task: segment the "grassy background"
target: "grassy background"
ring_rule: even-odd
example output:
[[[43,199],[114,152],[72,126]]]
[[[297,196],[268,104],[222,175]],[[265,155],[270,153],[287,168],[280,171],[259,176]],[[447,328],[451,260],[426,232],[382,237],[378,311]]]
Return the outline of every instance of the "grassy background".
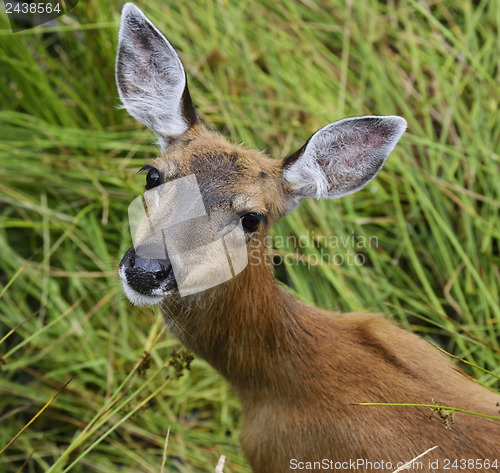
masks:
[[[483,0],[444,1],[350,0],[219,1],[137,1],[139,5],[180,51],[201,116],[231,139],[282,157],[294,151],[319,127],[347,115],[400,114],[407,119],[410,128],[378,177],[366,189],[340,201],[309,201],[277,226],[275,235],[307,236],[308,246],[299,250],[314,263],[316,256],[325,261],[310,267],[289,259],[290,264],[278,266],[278,275],[303,299],[330,309],[379,311],[472,363],[464,368],[486,385],[497,388],[500,371],[500,257],[499,252],[500,168],[500,66],[500,3]],[[0,14],[0,386],[0,450],[71,380],[67,387],[0,457],[1,472],[159,472],[165,435],[170,425],[167,468],[172,472],[212,471],[220,454],[228,456],[225,472],[249,472],[237,444],[241,412],[228,384],[201,360],[196,359],[179,379],[176,375],[182,356],[173,352],[179,344],[166,333],[155,311],[132,308],[122,294],[115,272],[119,260],[131,243],[126,219],[128,203],[140,192],[144,179],[135,172],[156,154],[153,135],[119,109],[113,74],[121,2],[82,2],[54,26],[12,34],[4,14]],[[350,249],[330,248],[320,236],[345,236],[377,237],[376,247],[352,250],[366,258],[365,265],[332,265],[332,256]],[[276,248],[277,255],[287,254],[293,248]]]

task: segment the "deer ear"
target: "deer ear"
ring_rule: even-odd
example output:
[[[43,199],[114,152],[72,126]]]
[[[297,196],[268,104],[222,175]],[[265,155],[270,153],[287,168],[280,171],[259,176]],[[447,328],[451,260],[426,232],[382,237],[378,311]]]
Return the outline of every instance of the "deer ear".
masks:
[[[397,116],[377,117],[372,115],[358,118],[348,118],[329,124],[315,133],[303,147],[283,161],[284,180],[289,184],[291,195],[294,199],[306,197],[327,198],[338,198],[355,192],[363,187],[375,177],[383,165],[386,159],[406,129],[406,120]]]
[[[128,113],[153,131],[159,139],[163,151],[171,141],[199,121],[197,114],[188,91],[185,71],[176,51],[162,34],[133,3],[126,3],[123,8],[119,33],[119,41],[116,64],[116,80],[120,98]]]

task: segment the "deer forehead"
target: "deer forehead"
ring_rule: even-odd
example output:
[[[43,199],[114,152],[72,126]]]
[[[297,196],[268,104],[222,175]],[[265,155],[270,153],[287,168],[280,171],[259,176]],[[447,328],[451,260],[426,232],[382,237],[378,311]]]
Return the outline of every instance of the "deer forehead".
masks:
[[[274,160],[257,151],[246,149],[242,146],[229,143],[223,136],[206,130],[195,133],[188,133],[167,149],[164,155],[154,160],[151,164],[159,170],[166,181],[194,174],[196,178],[206,205],[211,207],[230,206],[235,212],[252,211],[269,213],[283,195],[282,169],[279,160]]]

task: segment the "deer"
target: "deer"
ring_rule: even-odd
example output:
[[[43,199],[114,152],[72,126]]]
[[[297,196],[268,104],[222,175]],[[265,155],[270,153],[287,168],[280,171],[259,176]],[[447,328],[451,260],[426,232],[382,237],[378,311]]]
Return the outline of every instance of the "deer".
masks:
[[[317,130],[299,150],[280,160],[231,142],[216,131],[209,130],[199,116],[188,90],[186,73],[176,50],[138,7],[128,2],[122,9],[116,65],[116,81],[120,99],[127,112],[156,135],[161,152],[146,165],[146,194],[151,195],[149,210],[137,226],[138,239],[122,258],[118,271],[124,291],[131,304],[138,306],[158,306],[170,332],[195,354],[205,360],[228,380],[240,400],[244,419],[240,438],[242,449],[254,473],[280,473],[323,468],[332,471],[390,471],[435,446],[416,466],[423,472],[465,469],[470,472],[500,471],[500,422],[455,410],[451,427],[433,409],[416,406],[361,406],[362,402],[436,404],[498,417],[500,396],[467,377],[434,345],[377,314],[331,312],[302,303],[277,282],[267,261],[264,240],[275,222],[295,209],[303,198],[340,198],[360,190],[375,177],[407,128],[406,120],[398,116],[365,116],[340,119]],[[233,232],[239,244],[221,253],[214,249],[205,251],[204,262],[175,270],[186,243],[198,238],[215,244]],[[222,256],[250,249],[261,258],[252,258],[252,264],[236,258],[229,277],[219,284],[206,284],[205,274],[218,278],[214,270]],[[201,203],[208,215],[188,218],[190,224],[174,223],[175,218],[194,205],[191,201]],[[161,227],[165,219],[176,229],[170,233],[152,231],[151,226]],[[165,206],[156,190],[170,185]],[[182,195],[179,182],[195,183]]]

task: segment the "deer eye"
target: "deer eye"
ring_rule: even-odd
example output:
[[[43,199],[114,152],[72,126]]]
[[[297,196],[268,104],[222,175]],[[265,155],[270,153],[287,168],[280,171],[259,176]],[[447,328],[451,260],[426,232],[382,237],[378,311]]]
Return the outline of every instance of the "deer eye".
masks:
[[[148,170],[148,172],[146,176],[146,190],[149,190],[160,185],[161,181],[161,177],[159,171],[155,168],[151,166],[146,166],[140,170]]]
[[[265,218],[261,215],[256,213],[248,213],[244,215],[241,218],[242,225],[245,231],[251,233],[257,231],[259,225],[262,221]]]

